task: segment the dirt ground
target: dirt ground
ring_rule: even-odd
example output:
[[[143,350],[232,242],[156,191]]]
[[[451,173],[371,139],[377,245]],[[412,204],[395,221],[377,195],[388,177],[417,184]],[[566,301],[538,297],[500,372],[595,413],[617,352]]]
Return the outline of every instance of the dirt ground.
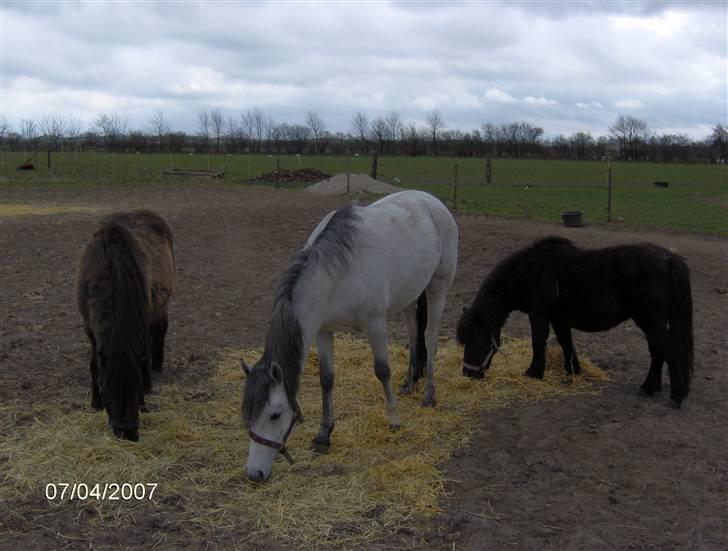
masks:
[[[668,391],[655,398],[638,397],[638,387],[647,372],[649,357],[643,335],[631,322],[601,334],[575,333],[576,346],[613,376],[599,397],[573,397],[489,412],[478,419],[472,443],[443,465],[448,481],[442,514],[432,519],[414,519],[412,525],[386,537],[377,548],[478,549],[727,549],[728,543],[728,415],[726,357],[728,353],[728,241],[719,238],[681,234],[616,231],[600,227],[567,229],[554,225],[465,215],[456,217],[461,233],[459,270],[448,301],[442,335],[452,336],[460,308],[471,301],[482,280],[499,259],[534,239],[550,234],[566,235],[581,245],[595,247],[647,240],[669,247],[686,257],[691,268],[695,309],[696,361],[693,391],[680,411],[666,406]],[[47,413],[49,404],[59,412],[88,407],[87,345],[73,296],[77,258],[102,213],[145,206],[165,215],[174,231],[179,276],[178,295],[171,309],[165,378],[197,378],[207,376],[211,358],[219,348],[256,346],[262,341],[277,278],[323,215],[346,200],[306,193],[235,187],[221,184],[174,184],[149,188],[34,187],[2,189],[0,202],[0,404],[24,404],[15,421],[19,431]],[[14,503],[0,503],[0,546],[87,548],[105,544],[151,547],[144,534],[150,519],[115,533],[90,533],[71,507],[50,507],[41,496],[28,496]],[[8,217],[2,213],[2,203],[69,207],[66,213]],[[528,336],[526,316],[514,313],[505,328],[506,335]],[[241,539],[246,527],[240,533],[213,536],[222,548]],[[403,337],[403,323],[392,321],[393,335]],[[260,547],[275,548],[277,542],[264,542]],[[0,457],[0,471],[8,457]]]

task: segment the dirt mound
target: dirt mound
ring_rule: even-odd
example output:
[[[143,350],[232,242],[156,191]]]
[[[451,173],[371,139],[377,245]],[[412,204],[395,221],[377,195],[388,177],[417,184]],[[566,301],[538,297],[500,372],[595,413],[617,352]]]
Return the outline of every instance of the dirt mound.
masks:
[[[359,173],[349,173],[348,193],[360,193],[365,192],[373,194],[388,194],[400,191],[403,189],[374,179],[367,175]],[[332,195],[347,194],[347,173],[340,173],[334,176],[316,183],[306,188],[309,192]]]
[[[269,184],[297,182],[302,182],[306,183],[317,182],[331,176],[317,169],[307,168],[294,170],[279,169],[244,181],[243,184]]]

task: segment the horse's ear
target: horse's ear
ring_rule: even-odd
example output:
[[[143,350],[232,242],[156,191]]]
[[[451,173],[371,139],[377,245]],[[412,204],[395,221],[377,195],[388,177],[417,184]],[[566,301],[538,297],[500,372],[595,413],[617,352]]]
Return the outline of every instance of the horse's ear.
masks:
[[[269,369],[269,373],[271,377],[276,383],[281,384],[283,381],[283,372],[281,366],[276,362],[272,362]]]
[[[246,376],[248,376],[250,373],[250,368],[247,364],[243,358],[240,358],[240,364],[243,371]]]

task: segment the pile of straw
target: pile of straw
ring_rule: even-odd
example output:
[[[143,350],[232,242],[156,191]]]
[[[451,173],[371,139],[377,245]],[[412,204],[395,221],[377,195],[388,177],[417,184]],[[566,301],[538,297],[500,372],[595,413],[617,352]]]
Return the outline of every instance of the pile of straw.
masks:
[[[257,351],[224,350],[210,379],[193,387],[166,383],[149,401],[157,411],[141,415],[140,443],[118,442],[110,435],[105,414],[82,411],[70,412],[17,433],[0,446],[0,453],[8,457],[6,474],[0,481],[0,499],[19,499],[26,494],[40,496],[47,482],[156,482],[160,484],[151,503],[111,503],[92,500],[76,506],[94,508],[92,519],[106,527],[131,525],[139,513],[159,518],[158,530],[149,537],[163,542],[173,524],[180,541],[212,535],[218,530],[251,529],[238,543],[264,539],[294,546],[328,543],[343,546],[372,541],[418,517],[438,513],[438,501],[444,496],[443,475],[438,467],[456,448],[468,443],[474,416],[487,409],[560,396],[600,392],[592,382],[607,377],[582,356],[583,376],[564,377],[558,350],[550,350],[544,382],[522,376],[530,359],[530,344],[521,340],[506,340],[485,379],[477,382],[461,375],[462,349],[451,343],[440,347],[436,371],[437,407],[430,409],[421,408],[422,382],[413,395],[399,399],[402,428],[395,433],[388,429],[381,386],[373,374],[371,354],[365,340],[344,336],[335,340],[335,378],[334,401],[336,423],[329,455],[315,456],[308,444],[317,431],[320,413],[320,393],[315,352],[311,354],[302,382],[300,398],[306,421],[293,431],[288,446],[296,462],[293,466],[277,460],[271,481],[259,486],[247,481],[244,470],[248,441],[240,416],[243,376],[237,360],[242,356],[249,360],[257,357]],[[394,344],[390,348],[395,383],[403,381],[407,363],[407,348]]]

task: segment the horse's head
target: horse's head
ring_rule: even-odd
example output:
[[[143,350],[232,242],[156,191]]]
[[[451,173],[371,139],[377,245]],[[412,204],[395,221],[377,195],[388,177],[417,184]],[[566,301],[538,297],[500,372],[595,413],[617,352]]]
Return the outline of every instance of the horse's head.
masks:
[[[139,409],[143,396],[143,384],[141,366],[147,357],[117,357],[113,359],[107,356],[102,352],[98,352],[98,386],[108,417],[108,421],[116,437],[133,441],[138,441]]]
[[[483,378],[485,371],[489,368],[493,358],[501,343],[501,330],[502,324],[481,314],[473,307],[469,308],[465,307],[458,323],[457,330],[457,341],[464,346],[463,367],[463,374],[473,378]]]
[[[303,420],[299,404],[295,396],[290,396],[285,384],[283,371],[280,365],[274,361],[269,363],[264,357],[254,367],[249,369],[242,359],[241,364],[247,376],[243,401],[243,415],[247,425],[250,441],[246,470],[250,479],[256,482],[262,482],[271,477],[272,465],[277,453],[281,453],[288,461],[293,463],[284,445],[296,422]]]

